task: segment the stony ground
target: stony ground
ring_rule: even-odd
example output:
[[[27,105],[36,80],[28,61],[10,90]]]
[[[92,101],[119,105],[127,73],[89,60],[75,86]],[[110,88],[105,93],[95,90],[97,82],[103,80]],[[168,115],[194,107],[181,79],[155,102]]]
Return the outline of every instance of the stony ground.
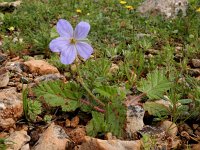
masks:
[[[55,81],[60,80],[65,83],[68,83],[68,76],[47,61],[48,60],[32,54],[24,50],[22,55],[27,57],[21,57],[13,53],[6,52],[0,49],[0,150],[8,149],[9,150],[42,150],[91,150],[95,149],[100,150],[138,150],[142,149],[147,150],[162,149],[166,150],[171,149],[185,149],[200,150],[200,118],[193,120],[189,118],[185,121],[176,124],[168,119],[164,119],[155,124],[153,121],[153,116],[143,109],[143,103],[139,99],[133,102],[132,100],[137,98],[133,95],[128,95],[125,104],[127,105],[126,116],[126,121],[124,125],[124,135],[120,138],[115,137],[110,133],[99,134],[98,137],[90,137],[86,135],[86,126],[92,117],[91,114],[88,114],[79,110],[72,112],[64,112],[57,108],[50,108],[51,109],[55,109],[55,114],[48,114],[52,118],[44,120],[46,114],[40,113],[34,121],[27,120],[24,110],[23,96],[23,92],[28,89],[27,97],[33,100],[37,98],[31,89],[44,81]],[[157,3],[153,0],[146,0],[138,10],[139,12],[145,14],[150,12],[152,16],[157,15],[157,12],[169,19],[177,17],[177,11],[182,10],[184,18],[188,5],[188,0],[178,0],[174,1],[166,0],[165,1],[161,0]],[[186,65],[186,70],[188,71],[188,75],[196,79],[198,83],[200,80],[200,58],[198,53],[195,57],[190,59]],[[173,60],[177,62],[183,60],[184,54],[183,56],[184,47],[183,43],[172,41],[175,46],[174,49]],[[151,48],[147,48],[144,53],[144,58],[149,59],[159,55],[159,43],[157,43],[158,50]],[[17,3],[3,3],[0,7],[18,7],[22,1],[17,1]],[[164,105],[168,108],[171,106],[170,102],[161,99],[154,102]],[[142,38],[153,36],[150,34],[137,33],[136,36],[139,42]],[[118,64],[113,61],[111,69],[119,69]],[[50,109],[48,105],[44,103],[42,106],[43,110]],[[124,21],[119,24],[123,28],[127,25]],[[0,47],[3,42],[0,35]],[[185,79],[180,77],[180,83]],[[190,109],[194,108],[191,102]]]
[[[144,114],[144,111],[141,106],[137,105],[127,111],[128,114],[135,112],[135,117],[131,117],[127,118],[127,132],[136,134],[119,140],[110,133],[108,133],[99,139],[97,139],[86,136],[85,125],[90,118],[89,115],[85,121],[81,119],[82,117],[75,112],[71,114],[67,113],[53,117],[56,118],[45,125],[40,118],[40,116],[37,117],[37,123],[33,124],[29,124],[23,116],[22,90],[26,88],[30,88],[29,95],[30,97],[35,95],[31,92],[31,88],[43,81],[56,80],[62,80],[63,82],[67,82],[64,75],[60,74],[57,68],[51,65],[44,60],[39,60],[31,56],[28,61],[17,57],[12,58],[6,54],[0,53],[0,63],[1,67],[0,74],[1,78],[0,85],[1,89],[0,90],[0,127],[1,129],[0,138],[6,138],[6,143],[11,149],[18,150],[25,150],[32,149],[37,150],[74,149],[91,149],[95,148],[108,150],[109,149],[141,149],[144,141],[141,139],[141,134],[148,133],[156,138],[150,142],[156,142],[156,146],[164,149],[175,148],[183,149],[187,147],[187,144],[191,143],[194,150],[198,150],[200,145],[198,144],[200,140],[200,125],[198,121],[187,122],[177,126],[177,125],[169,121],[165,121],[154,126],[148,125],[149,121],[148,115]],[[191,68],[197,72],[199,77],[200,60],[193,59],[191,63]],[[170,105],[160,99],[157,103],[162,103],[167,106]]]

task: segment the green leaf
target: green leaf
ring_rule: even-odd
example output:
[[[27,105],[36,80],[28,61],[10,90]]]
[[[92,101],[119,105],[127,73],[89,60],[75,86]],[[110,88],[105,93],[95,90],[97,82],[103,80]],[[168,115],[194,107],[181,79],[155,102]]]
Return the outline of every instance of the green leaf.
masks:
[[[170,90],[171,84],[172,86],[171,82],[168,81],[164,74],[164,71],[160,70],[157,70],[156,68],[156,70],[151,73],[150,73],[147,75],[147,79],[142,79],[140,82],[140,87],[139,85],[138,90],[144,93],[146,93],[147,96],[151,99],[157,99],[162,97],[164,92],[168,90],[169,88]]]
[[[36,100],[34,101],[29,99],[28,102],[28,115],[31,120],[34,121],[36,120],[37,115],[41,114],[42,111],[40,110],[42,109],[41,104],[40,102]]]
[[[51,29],[50,36],[52,39],[58,37],[59,35],[56,30],[56,27],[55,26]]]
[[[116,87],[110,86],[103,86],[95,88],[95,92],[101,94],[99,95],[103,96],[107,98],[111,98],[113,96],[117,96],[118,92],[118,89]]]
[[[182,99],[177,101],[182,104],[182,105],[191,103],[193,101],[190,99]]]
[[[54,107],[59,106],[61,106],[63,111],[73,111],[79,107],[79,100],[81,96],[81,92],[77,91],[79,89],[78,85],[73,82],[69,82],[66,84],[60,81],[48,81],[50,82],[45,82],[40,84],[39,86],[34,89],[34,91],[37,97],[44,98],[45,102]]]
[[[154,102],[147,102],[143,104],[145,110],[148,111],[149,114],[155,116],[161,117],[169,115],[169,113],[168,109],[165,105]]]
[[[95,137],[99,131],[100,132],[103,131],[102,127],[104,123],[104,114],[96,112],[93,111],[92,114],[92,119],[91,119],[86,127],[86,129],[87,135]]]

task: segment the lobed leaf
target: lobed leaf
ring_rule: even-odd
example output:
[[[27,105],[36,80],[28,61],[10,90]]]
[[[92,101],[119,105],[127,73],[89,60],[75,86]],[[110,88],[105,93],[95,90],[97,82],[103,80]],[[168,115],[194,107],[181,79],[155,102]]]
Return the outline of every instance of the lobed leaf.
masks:
[[[171,82],[168,81],[164,74],[164,71],[160,70],[157,70],[156,68],[156,70],[151,73],[150,73],[147,75],[147,79],[142,79],[140,82],[140,87],[139,85],[138,90],[144,93],[146,93],[147,96],[151,99],[157,99],[162,97],[164,92],[168,90],[169,88],[170,90],[171,84],[172,86]]]
[[[143,104],[145,110],[148,111],[149,114],[151,115],[160,117],[169,115],[169,113],[168,109],[165,105],[154,102],[147,102]]]
[[[66,84],[60,81],[48,81],[50,82],[46,82],[42,83],[34,89],[34,91],[37,97],[43,97],[46,103],[47,103],[51,106],[55,107],[56,106],[61,106],[63,111],[73,111],[79,107],[79,100],[81,96],[81,93],[77,91],[78,89],[77,85],[73,82],[70,82]]]

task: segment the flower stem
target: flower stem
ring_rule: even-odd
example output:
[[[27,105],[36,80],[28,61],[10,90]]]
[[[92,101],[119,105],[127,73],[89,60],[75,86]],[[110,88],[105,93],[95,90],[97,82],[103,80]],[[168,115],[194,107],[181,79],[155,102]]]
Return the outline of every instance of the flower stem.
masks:
[[[94,100],[100,105],[104,107],[106,105],[103,103],[98,99],[96,97],[88,88],[84,83],[81,77],[79,77],[81,76],[77,77],[77,80],[83,87]]]
[[[77,70],[77,74],[78,74],[76,79],[82,86],[91,97],[100,105],[104,107],[106,105],[98,99],[90,90],[85,84],[79,72],[79,69],[77,61],[75,62]]]
[[[93,109],[102,113],[105,113],[105,110],[100,108],[97,106],[93,106],[90,102],[83,99],[80,100],[80,101],[85,104],[89,106],[93,107]]]

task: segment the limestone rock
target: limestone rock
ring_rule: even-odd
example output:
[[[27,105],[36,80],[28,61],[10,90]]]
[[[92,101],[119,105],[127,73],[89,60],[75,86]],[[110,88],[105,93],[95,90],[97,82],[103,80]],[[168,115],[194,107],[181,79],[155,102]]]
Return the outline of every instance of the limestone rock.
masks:
[[[21,117],[23,113],[22,96],[21,94],[16,92],[16,88],[13,87],[11,88],[0,90],[0,129],[2,129],[6,130],[13,126],[14,125],[16,120]]]
[[[30,60],[23,63],[27,66],[28,66],[30,72],[33,73],[37,73],[41,75],[48,74],[50,74],[59,73],[58,69],[55,67],[46,62],[47,61],[41,60]]]
[[[130,105],[131,106],[128,106],[127,110],[126,123],[127,121],[126,126],[126,131],[128,136],[132,137],[132,133],[133,134],[139,130],[141,130],[143,128],[144,124],[143,119],[145,111],[144,110],[141,106],[136,106],[138,105],[134,106]]]
[[[9,73],[5,68],[1,68],[3,69],[0,69],[0,89],[2,87],[6,87],[9,81]]]
[[[174,137],[176,136],[178,132],[178,128],[175,123],[174,123],[170,121],[166,120],[162,122],[160,127],[164,130],[165,130],[165,131],[169,136]]]
[[[191,69],[193,68],[189,69],[188,68],[188,73],[192,76],[198,77],[199,75],[200,77],[200,69],[198,68]]]
[[[21,2],[20,0],[12,2],[2,2],[0,3],[0,7],[6,8],[9,7],[7,8],[12,7],[16,7],[20,6]]]
[[[149,136],[150,140],[152,139],[152,140],[156,142],[153,144],[151,148],[154,149],[177,149],[181,142],[181,141],[178,137],[174,136],[173,137],[169,136],[169,133],[168,135],[165,133],[169,131],[165,131],[160,127],[156,127],[147,125],[141,130],[137,132],[141,134],[141,135],[145,135],[145,134]]]
[[[20,62],[7,62],[6,65],[6,69],[8,69],[8,70],[13,72],[22,73],[23,71],[23,64]]]
[[[6,60],[7,56],[4,54],[0,53],[0,65]]]
[[[85,142],[77,147],[76,146],[76,150],[140,150],[141,148],[141,144],[140,140],[133,141],[129,141],[113,140],[103,140],[89,137],[85,137]]]
[[[192,65],[196,68],[200,68],[200,59],[192,59]]]
[[[23,146],[28,142],[30,141],[30,137],[28,136],[26,131],[22,130],[20,131],[16,131],[11,134],[6,140],[6,145],[8,146],[7,150],[20,150],[22,147]]]
[[[74,143],[70,140],[69,139],[68,135],[66,134],[64,129],[60,126],[56,125],[53,123],[45,130],[47,131],[44,131],[36,144],[33,148],[33,150],[63,150],[72,148],[73,144]]]
[[[64,76],[62,76],[58,73],[54,74],[50,74],[41,76],[35,78],[34,81],[37,83],[44,81],[48,81],[55,80],[64,79]]]
[[[69,137],[77,144],[82,144],[80,143],[84,142],[86,134],[86,130],[84,126],[80,126],[70,132],[69,133]]]
[[[29,144],[24,144],[26,145],[22,146],[20,150],[30,150],[30,148]]]
[[[167,18],[173,18],[177,17],[178,13],[181,11],[183,16],[186,16],[186,12],[188,7],[188,0],[146,0],[141,4],[142,5],[138,7],[138,11],[143,14],[150,13],[156,14],[159,13],[163,15]]]

